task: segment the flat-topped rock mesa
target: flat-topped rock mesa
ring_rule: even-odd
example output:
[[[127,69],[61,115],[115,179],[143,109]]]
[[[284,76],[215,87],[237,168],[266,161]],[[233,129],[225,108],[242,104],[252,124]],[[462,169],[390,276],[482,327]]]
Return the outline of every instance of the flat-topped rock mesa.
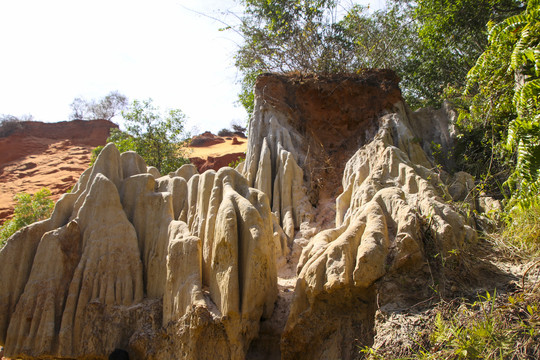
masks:
[[[255,109],[249,131],[247,158],[237,169],[224,168],[199,174],[193,165],[186,165],[164,177],[134,152],[119,153],[112,143],[106,146],[93,166],[83,173],[73,191],[58,200],[52,218],[31,225],[14,234],[0,252],[0,339],[7,357],[33,358],[106,359],[115,348],[126,349],[133,359],[357,359],[362,346],[385,343],[376,329],[386,320],[379,312],[398,313],[432,296],[428,283],[438,274],[428,265],[437,253],[448,258],[476,240],[475,222],[457,210],[451,200],[465,200],[471,176],[461,172],[451,177],[432,165],[431,142],[450,147],[452,112],[447,104],[443,109],[411,112],[401,98],[394,73],[375,70],[361,74],[323,77],[265,74],[258,79],[255,89]]]
[[[34,193],[44,187],[50,188],[54,200],[58,200],[60,196],[75,185],[79,176],[88,166],[90,162],[92,149],[99,145],[105,144],[111,128],[118,128],[117,124],[103,120],[87,121],[75,120],[56,123],[28,122],[20,122],[12,123],[10,131],[0,138],[0,224],[12,214],[15,203],[13,199],[14,195],[21,192]]]

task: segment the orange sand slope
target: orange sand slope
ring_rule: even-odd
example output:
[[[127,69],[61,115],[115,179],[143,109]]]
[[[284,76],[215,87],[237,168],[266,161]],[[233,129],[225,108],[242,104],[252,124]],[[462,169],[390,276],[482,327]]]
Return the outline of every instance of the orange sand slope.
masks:
[[[92,149],[99,145],[104,145],[109,134],[110,128],[117,127],[113,122],[96,120],[94,121],[74,121],[54,123],[28,122],[21,122],[19,129],[10,135],[0,139],[0,224],[12,215],[15,203],[13,199],[15,194],[23,192],[32,194],[45,187],[51,190],[54,201],[58,200],[63,193],[73,187],[82,172],[88,168],[90,162]],[[201,172],[208,169],[216,169],[235,161],[247,151],[247,139],[238,136],[234,142],[233,137],[219,137],[208,133],[204,133],[215,141],[207,145],[203,144],[198,147],[186,147],[186,154]]]
[[[205,147],[189,147],[187,150],[186,156],[190,158],[206,158],[210,156],[214,157],[233,153],[246,152],[247,150],[247,139],[241,138],[237,138],[240,144],[233,144],[233,138],[222,138],[225,142]]]
[[[75,184],[82,172],[89,167],[92,149],[99,145],[105,144],[110,128],[117,127],[113,122],[97,120],[95,121],[75,121],[55,123],[27,122],[21,123],[21,128],[8,137],[0,138],[0,223],[12,214],[15,203],[13,199],[14,195],[21,192],[34,193],[44,187],[49,188],[55,201]]]

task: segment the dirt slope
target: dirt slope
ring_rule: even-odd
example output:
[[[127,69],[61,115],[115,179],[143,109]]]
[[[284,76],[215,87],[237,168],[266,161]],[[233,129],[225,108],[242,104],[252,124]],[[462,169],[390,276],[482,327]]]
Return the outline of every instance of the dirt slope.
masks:
[[[89,166],[92,148],[105,144],[111,128],[119,127],[112,122],[98,120],[96,121],[68,121],[56,123],[28,122],[20,122],[15,131],[6,137],[0,138],[0,224],[11,217],[15,203],[13,199],[14,195],[21,192],[34,193],[45,187],[51,190],[54,202],[75,184],[81,173]],[[200,138],[198,146],[193,146],[187,149],[187,154],[192,162],[196,165],[200,173],[210,169],[218,170],[241,157],[245,157],[247,146],[247,139],[240,137],[219,137],[209,133],[205,133],[195,138]]]
[[[14,203],[13,196],[21,192],[34,193],[44,187],[50,188],[55,201],[75,184],[81,173],[89,166],[92,148],[105,144],[110,128],[117,128],[117,124],[102,120],[95,121],[70,121],[55,123],[29,122],[22,122],[17,130],[10,135],[0,139],[0,224],[12,215]]]
[[[197,168],[200,174],[209,169],[217,170],[229,164],[236,161],[241,158],[245,158],[245,153],[247,150],[247,139],[239,136],[231,137],[220,137],[207,132],[193,138],[191,146],[187,149],[187,155],[191,161]]]

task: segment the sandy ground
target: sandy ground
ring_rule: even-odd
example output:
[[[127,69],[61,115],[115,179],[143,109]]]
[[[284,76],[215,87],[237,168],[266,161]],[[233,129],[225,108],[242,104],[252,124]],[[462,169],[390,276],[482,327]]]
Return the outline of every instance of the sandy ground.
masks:
[[[226,142],[213,145],[206,147],[191,147],[187,148],[187,153],[186,155],[190,158],[196,157],[201,158],[206,158],[210,156],[218,156],[232,153],[245,152],[247,151],[247,139],[237,138],[240,144],[234,145],[232,143],[232,138],[223,138]]]

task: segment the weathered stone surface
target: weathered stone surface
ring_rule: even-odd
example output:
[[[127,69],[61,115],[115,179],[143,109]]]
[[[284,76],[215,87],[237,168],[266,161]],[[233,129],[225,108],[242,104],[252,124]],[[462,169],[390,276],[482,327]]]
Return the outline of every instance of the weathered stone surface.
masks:
[[[460,249],[465,242],[476,241],[476,232],[465,218],[454,210],[445,200],[451,198],[436,172],[430,170],[431,164],[410,126],[408,113],[399,103],[394,106],[396,112],[380,118],[378,131],[373,140],[359,149],[347,163],[343,176],[343,192],[338,198],[336,204],[336,228],[323,231],[314,236],[303,250],[298,265],[298,277],[293,304],[282,338],[282,359],[297,358],[308,352],[314,358],[354,358],[357,352],[355,347],[348,346],[357,338],[360,345],[371,345],[374,311],[373,302],[377,293],[374,283],[385,276],[399,271],[410,272],[420,269],[424,264],[424,231],[428,231],[433,235],[429,240],[446,257],[451,250]],[[349,316],[344,323],[342,309],[355,303],[356,299],[362,299],[355,309],[350,309]],[[309,326],[310,323],[318,323],[318,326]]]
[[[48,231],[52,230],[50,218],[48,219],[31,225],[20,230],[12,236],[12,237],[1,250],[0,255],[0,287],[3,291],[0,291],[0,344],[6,344],[7,332],[10,320],[17,304],[24,290],[31,272],[32,263],[34,259],[41,237]]]
[[[40,356],[55,353],[59,341],[57,331],[61,324],[63,312],[71,279],[81,255],[81,248],[80,230],[76,221],[72,221],[68,225],[45,234],[39,244],[31,274],[26,284],[25,290],[17,304],[17,307],[11,319],[7,334],[6,345],[6,351],[12,354]],[[29,326],[28,318],[32,319],[33,326]],[[49,256],[53,257],[57,261],[51,262]]]
[[[109,143],[102,151],[93,167],[87,170],[73,190],[59,201],[51,218],[23,229],[13,236],[0,252],[1,278],[3,291],[0,297],[0,344],[5,345],[6,355],[21,357],[92,358],[105,359],[114,348],[126,348],[137,358],[175,359],[182,358],[244,358],[252,339],[257,335],[260,319],[271,315],[277,294],[274,235],[271,210],[266,195],[250,187],[239,173],[229,168],[198,175],[191,164],[163,177],[146,172],[147,168],[140,156],[130,152],[121,154]],[[210,333],[213,337],[214,349],[203,345]],[[155,340],[165,334],[171,338],[166,342]],[[153,319],[145,324],[141,319]]]
[[[444,258],[477,238],[471,222],[453,208],[452,199],[468,200],[473,206],[496,209],[497,203],[467,197],[475,183],[469,175],[460,172],[451,177],[433,167],[432,142],[450,150],[452,109],[411,111],[402,103],[396,76],[390,71],[368,71],[361,75],[317,77],[265,75],[257,80],[254,118],[250,123],[247,159],[235,170],[227,167],[198,174],[191,164],[163,176],[134,153],[120,154],[112,144],[105,147],[93,167],[84,172],[71,193],[61,197],[51,218],[15,233],[0,253],[0,295],[0,344],[5,345],[6,356],[105,359],[113,348],[126,348],[133,359],[243,359],[253,356],[288,359],[350,359],[358,357],[358,347],[376,343],[377,314],[392,307],[407,308],[409,301],[424,294],[427,260],[437,254]]]
[[[187,225],[183,222],[178,221],[170,224],[171,240],[169,244],[167,259],[167,272],[166,287],[163,299],[163,324],[166,325],[170,322],[180,320],[192,307],[205,306],[201,274],[202,256],[200,239],[194,236],[190,235]]]

